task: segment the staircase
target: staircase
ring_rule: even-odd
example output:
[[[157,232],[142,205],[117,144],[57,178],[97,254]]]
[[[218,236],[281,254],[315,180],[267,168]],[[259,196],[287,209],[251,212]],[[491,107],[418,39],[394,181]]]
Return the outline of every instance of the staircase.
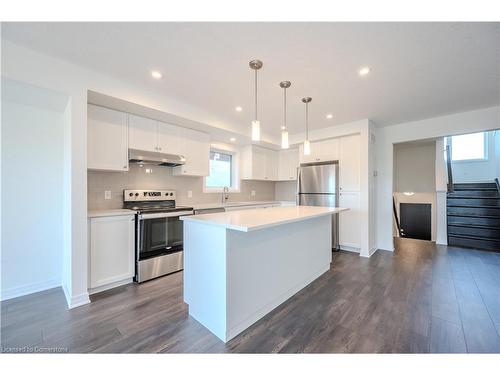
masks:
[[[453,191],[447,193],[448,244],[452,246],[468,247],[473,248],[500,252],[500,194],[498,186],[498,179],[494,182],[489,183],[457,183],[453,184]]]

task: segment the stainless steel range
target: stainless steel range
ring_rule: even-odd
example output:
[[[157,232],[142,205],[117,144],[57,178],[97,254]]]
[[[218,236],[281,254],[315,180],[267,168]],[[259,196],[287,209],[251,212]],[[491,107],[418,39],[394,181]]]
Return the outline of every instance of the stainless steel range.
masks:
[[[183,269],[183,224],[179,217],[193,214],[193,207],[176,206],[175,201],[176,196],[175,191],[169,190],[124,190],[123,207],[137,211],[136,216],[136,270],[135,281],[141,282],[178,271]]]

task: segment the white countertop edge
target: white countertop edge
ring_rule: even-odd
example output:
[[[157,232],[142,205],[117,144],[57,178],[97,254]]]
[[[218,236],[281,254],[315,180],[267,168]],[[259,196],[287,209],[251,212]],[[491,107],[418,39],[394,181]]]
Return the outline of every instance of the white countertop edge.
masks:
[[[302,221],[319,217],[324,216],[335,214],[345,211],[349,211],[349,208],[342,208],[336,207],[330,211],[321,212],[313,214],[309,214],[305,216],[297,217],[293,217],[289,219],[284,219],[274,222],[248,227],[250,226],[243,226],[223,223],[214,221],[210,221],[204,220],[197,218],[198,215],[190,216],[186,216],[180,217],[180,220],[185,221],[194,222],[207,225],[219,227],[244,232],[249,232],[268,228],[281,225]],[[253,210],[253,214],[257,211],[261,211],[261,209],[263,213],[269,212],[270,208],[259,209]],[[199,216],[214,215],[220,215],[218,214],[208,214],[204,215]]]
[[[221,208],[242,207],[246,206],[265,205],[272,205],[270,204],[280,205],[284,203],[281,201],[249,201],[247,202],[238,202],[234,203],[230,202],[224,204],[222,203],[203,203],[190,205],[196,210],[212,209]],[[190,204],[185,204],[188,205]]]
[[[88,218],[104,217],[119,216],[131,216],[135,215],[136,212],[134,210],[124,209],[104,209],[102,210],[92,210],[88,211],[88,215],[87,213]]]

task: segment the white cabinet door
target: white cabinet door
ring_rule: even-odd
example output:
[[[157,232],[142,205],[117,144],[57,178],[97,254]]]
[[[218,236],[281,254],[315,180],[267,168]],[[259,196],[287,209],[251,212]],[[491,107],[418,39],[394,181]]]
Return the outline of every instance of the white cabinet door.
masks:
[[[181,129],[177,126],[161,122],[158,122],[158,147],[160,152],[177,155],[182,154],[181,145]]]
[[[285,181],[296,180],[297,176],[297,168],[299,165],[299,154],[297,149],[290,149],[284,150],[279,151],[278,174],[278,181]]]
[[[263,148],[255,146],[252,146],[252,176],[250,176],[250,179],[257,180],[265,180],[267,172],[266,163],[267,159],[266,150]]]
[[[90,219],[90,288],[96,288],[128,279],[134,277],[134,216],[118,216],[94,218]]]
[[[182,128],[180,132],[181,138],[181,150],[180,154],[186,158],[186,162],[184,165],[173,168],[173,175],[194,176],[209,176],[210,138],[208,134],[187,128]]]
[[[128,171],[128,139],[127,116],[125,113],[89,104],[88,107],[88,120],[87,125],[88,129],[87,136],[87,165],[88,169],[115,171]]]
[[[339,159],[339,138],[333,138],[333,139],[311,142],[311,151],[310,155],[303,155],[303,144],[299,146],[300,156],[300,162],[303,163],[319,162],[335,160]]]
[[[265,167],[265,171],[266,171],[264,179],[266,180],[275,181],[278,179],[278,152],[273,150],[267,149],[265,151],[266,160]]]
[[[343,208],[348,208],[350,210],[339,213],[339,244],[348,250],[359,250],[360,246],[360,237],[361,233],[360,218],[360,192],[341,192],[339,198],[339,206]]]
[[[348,136],[340,138],[339,176],[339,186],[341,191],[346,192],[360,191],[360,134],[356,135]]]
[[[158,152],[158,122],[154,120],[149,119],[133,115],[129,115],[129,148],[138,150],[147,151]]]

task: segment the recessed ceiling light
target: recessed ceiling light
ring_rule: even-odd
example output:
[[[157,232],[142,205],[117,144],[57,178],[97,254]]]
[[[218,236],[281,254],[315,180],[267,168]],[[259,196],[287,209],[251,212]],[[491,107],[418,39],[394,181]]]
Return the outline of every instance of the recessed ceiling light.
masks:
[[[332,119],[333,118],[333,114],[327,114],[326,117],[328,119]]]
[[[160,72],[156,71],[152,71],[151,74],[152,77],[156,79],[160,79],[162,78],[162,74]]]
[[[231,142],[235,142],[236,140],[236,138],[232,137],[230,139]]]
[[[365,76],[369,74],[370,72],[370,68],[368,67],[363,67],[359,69],[358,74],[361,76]]]
[[[241,112],[242,111],[242,107],[241,106],[237,106],[236,108],[235,106],[235,110],[238,112]]]

